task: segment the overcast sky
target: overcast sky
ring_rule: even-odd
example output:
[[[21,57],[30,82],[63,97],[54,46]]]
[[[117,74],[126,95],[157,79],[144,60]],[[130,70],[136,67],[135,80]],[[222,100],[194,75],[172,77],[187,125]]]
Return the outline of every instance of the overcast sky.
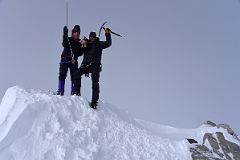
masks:
[[[150,1],[144,0],[123,0],[119,1],[105,0],[69,0],[69,26],[70,30],[75,24],[80,24],[82,31],[81,35],[88,35],[90,31],[98,31],[100,26],[104,21],[108,21],[107,26],[124,36],[123,39],[112,35],[113,43],[109,49],[104,50],[103,59],[103,71],[101,75],[101,99],[126,110],[138,118],[173,126],[187,128],[198,127],[203,121],[211,120],[217,123],[229,123],[239,134],[240,110],[240,6],[238,0],[154,0]],[[59,61],[62,50],[62,28],[66,24],[65,9],[66,0],[43,0],[39,1],[27,0],[0,0],[0,72],[1,76],[0,91],[0,98],[4,95],[6,89],[14,85],[43,90],[56,90],[57,86]],[[91,98],[91,79],[84,78],[83,82],[82,95]],[[69,79],[67,79],[67,91],[69,92]],[[103,35],[100,40],[105,40]]]

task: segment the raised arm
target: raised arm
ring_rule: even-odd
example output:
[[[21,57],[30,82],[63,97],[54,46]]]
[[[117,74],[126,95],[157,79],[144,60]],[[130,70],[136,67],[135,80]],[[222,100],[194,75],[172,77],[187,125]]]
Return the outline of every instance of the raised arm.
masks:
[[[68,37],[68,30],[67,26],[64,26],[63,31],[63,37],[62,46],[66,48],[70,47],[69,46]]]
[[[103,49],[110,47],[112,43],[111,34],[111,30],[108,28],[106,28],[105,31],[106,41],[103,41],[101,42],[102,48]]]

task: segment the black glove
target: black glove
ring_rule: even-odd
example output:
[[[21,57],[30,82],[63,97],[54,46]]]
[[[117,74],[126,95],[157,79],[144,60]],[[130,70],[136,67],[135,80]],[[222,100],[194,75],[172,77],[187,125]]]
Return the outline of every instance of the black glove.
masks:
[[[68,30],[67,26],[64,26],[63,30],[63,34],[66,35],[68,35]]]
[[[111,30],[109,28],[105,28],[105,33],[111,33]]]

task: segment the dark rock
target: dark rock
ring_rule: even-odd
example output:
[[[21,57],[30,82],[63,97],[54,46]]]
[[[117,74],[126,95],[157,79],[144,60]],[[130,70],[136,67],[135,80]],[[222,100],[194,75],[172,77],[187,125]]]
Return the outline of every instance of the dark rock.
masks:
[[[224,133],[218,132],[216,133],[219,141],[219,143],[227,159],[232,159],[229,155],[230,152],[232,154],[234,159],[239,160],[240,160],[240,146],[236,144],[225,139],[224,135],[222,134]]]
[[[214,122],[207,120],[209,121],[204,122],[203,124],[209,125],[213,127],[217,126],[216,125]]]
[[[231,160],[233,159],[229,156],[230,150],[228,145],[228,141],[226,141],[224,136],[222,132],[216,132],[217,137],[219,142],[219,146],[220,145],[227,160]]]
[[[236,160],[240,160],[240,146],[239,146],[236,144],[232,142],[229,142],[228,140],[228,145],[231,153],[232,153],[234,159]]]
[[[203,138],[203,144],[201,145],[193,145],[190,149],[191,154],[192,152],[192,156],[193,160],[240,160],[240,146],[237,144],[233,142],[231,142],[225,139],[224,134],[221,132],[217,132],[215,133],[206,133]],[[208,141],[210,145],[209,149],[208,147],[204,145],[206,141]]]
[[[198,143],[195,139],[187,138],[186,139],[190,144],[197,143]]]
[[[213,152],[220,156],[220,157],[224,157],[224,154],[219,151],[220,148],[218,142],[216,138],[214,138],[213,134],[209,133],[206,133],[203,138],[203,143],[204,145],[206,140],[208,140],[209,143],[212,148]]]
[[[230,135],[234,135],[235,134],[231,127],[227,124],[218,124],[217,127],[219,128],[223,128],[227,130]]]
[[[238,136],[228,124],[218,124],[217,127],[220,128],[226,129],[230,135],[231,135],[237,140],[240,142],[240,140]]]
[[[203,144],[205,144],[205,141],[208,140],[212,148],[216,149],[216,150],[220,149],[220,148],[217,141],[213,136],[214,135],[210,133],[206,133],[203,138]]]
[[[222,160],[224,159],[219,159],[214,157],[213,152],[210,150],[204,145],[195,145],[195,147],[191,148],[190,147],[190,151],[192,154],[192,159],[195,160]]]

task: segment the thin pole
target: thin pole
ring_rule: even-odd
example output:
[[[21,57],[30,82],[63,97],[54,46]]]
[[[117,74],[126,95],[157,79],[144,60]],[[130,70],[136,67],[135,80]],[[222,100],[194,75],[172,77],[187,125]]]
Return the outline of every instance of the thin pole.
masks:
[[[71,63],[75,64],[73,63],[75,63],[74,56],[72,49],[71,44],[68,37],[67,37],[70,48],[71,56],[72,58]],[[66,1],[66,25],[68,28],[68,1]]]
[[[66,25],[68,28],[68,1],[66,1]]]

